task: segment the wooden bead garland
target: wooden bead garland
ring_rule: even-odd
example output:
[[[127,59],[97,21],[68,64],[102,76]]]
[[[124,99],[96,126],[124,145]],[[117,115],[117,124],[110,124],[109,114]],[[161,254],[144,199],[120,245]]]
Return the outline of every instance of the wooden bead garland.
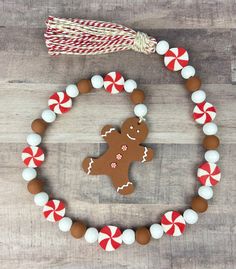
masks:
[[[189,58],[187,51],[182,48],[170,48],[168,41],[162,40],[156,43],[156,52],[160,55],[164,55],[164,62],[167,68],[172,71],[181,71],[181,75],[185,80],[185,87],[192,95],[192,101],[199,106],[195,111],[196,122],[203,125],[203,132],[205,136],[203,140],[203,147],[208,151],[204,154],[207,162],[199,166],[198,175],[199,182],[203,185],[198,188],[198,195],[192,199],[191,208],[185,210],[182,215],[176,211],[169,211],[162,215],[161,223],[155,223],[151,225],[150,229],[146,227],[140,227],[135,230],[131,229],[125,229],[122,233],[118,227],[109,225],[104,227],[99,231],[93,227],[87,228],[83,222],[78,220],[74,221],[68,217],[65,217],[65,208],[64,203],[59,200],[50,199],[47,193],[43,191],[43,181],[37,178],[37,172],[35,169],[44,161],[44,157],[42,149],[36,145],[41,137],[30,137],[27,141],[30,146],[23,150],[24,156],[23,160],[27,167],[23,171],[22,176],[28,183],[27,187],[30,193],[35,195],[34,198],[36,205],[43,206],[43,213],[48,220],[54,222],[59,222],[59,229],[64,232],[70,231],[72,237],[78,239],[84,237],[88,243],[94,243],[98,241],[101,247],[106,250],[111,251],[117,248],[123,243],[130,245],[136,242],[142,245],[148,244],[151,238],[158,239],[165,233],[171,236],[180,236],[185,230],[186,224],[193,224],[197,222],[198,218],[198,213],[202,213],[206,211],[208,207],[208,200],[212,198],[213,194],[212,186],[216,184],[220,179],[220,168],[215,164],[219,159],[219,153],[215,150],[220,144],[219,138],[215,135],[218,130],[217,125],[212,122],[215,116],[207,118],[206,114],[215,112],[215,108],[213,109],[205,102],[206,97],[205,93],[201,89],[201,81],[199,77],[195,76],[195,68],[189,65],[188,66]],[[125,90],[130,96],[131,101],[135,105],[134,110],[135,115],[142,121],[147,113],[147,108],[143,103],[145,99],[144,91],[137,89],[137,83],[133,80],[129,79],[125,81],[122,75],[118,72],[110,72],[104,78],[100,75],[95,75],[90,79],[82,79],[76,84],[71,84],[67,86],[65,92],[58,92],[52,95],[52,99],[49,103],[49,109],[44,110],[42,114],[42,118],[35,119],[32,123],[31,128],[34,133],[42,136],[45,132],[49,124],[56,120],[57,114],[61,114],[68,111],[72,106],[72,99],[81,94],[89,93],[94,89],[99,89],[104,87],[106,91],[115,94]],[[108,246],[104,235],[113,245]],[[203,107],[202,116],[198,110]],[[199,117],[206,117],[200,120]]]

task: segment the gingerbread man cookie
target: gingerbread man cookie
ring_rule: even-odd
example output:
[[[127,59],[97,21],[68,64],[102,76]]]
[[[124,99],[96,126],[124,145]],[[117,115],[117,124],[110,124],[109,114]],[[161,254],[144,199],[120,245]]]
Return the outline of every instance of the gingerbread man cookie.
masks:
[[[133,182],[130,182],[128,176],[130,164],[134,161],[146,162],[153,160],[153,150],[139,144],[144,141],[148,134],[148,128],[145,122],[143,121],[140,122],[139,118],[135,117],[126,120],[123,124],[121,128],[121,132],[118,132],[116,129],[109,125],[107,125],[101,130],[101,135],[108,144],[109,146],[108,150],[104,154],[97,158],[93,158],[89,157],[84,160],[82,166],[85,172],[89,175],[107,175],[112,178],[112,182],[117,192],[123,195],[131,194],[134,190]]]

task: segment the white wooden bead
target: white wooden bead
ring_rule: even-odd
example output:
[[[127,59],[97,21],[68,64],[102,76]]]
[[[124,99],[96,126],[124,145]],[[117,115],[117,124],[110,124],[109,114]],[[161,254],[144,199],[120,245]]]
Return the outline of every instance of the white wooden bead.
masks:
[[[103,77],[100,75],[94,75],[91,79],[91,83],[93,88],[95,89],[99,89],[103,87],[104,83]]]
[[[206,200],[208,200],[212,198],[213,196],[213,189],[209,186],[201,186],[200,188],[199,186],[198,192],[199,196],[200,196]]]
[[[126,245],[130,245],[134,243],[135,241],[135,232],[131,229],[127,229],[123,231],[122,236],[122,240]]]
[[[24,180],[29,181],[30,181],[35,178],[36,178],[37,174],[37,171],[33,168],[25,168],[22,172],[22,176]]]
[[[212,122],[208,123],[207,123],[203,126],[203,130],[204,134],[209,135],[214,135],[218,132],[218,128],[216,124]]]
[[[49,109],[47,109],[43,111],[42,114],[42,118],[45,122],[50,123],[54,122],[56,118],[56,114],[52,111]]]
[[[215,163],[219,161],[220,156],[218,152],[219,151],[213,150],[209,150],[205,152],[205,159],[206,161],[211,163]]]
[[[130,79],[126,80],[124,84],[124,88],[126,92],[130,93],[134,92],[132,91],[137,88],[137,84],[134,80]]]
[[[195,75],[195,68],[193,66],[187,65],[189,66],[185,66],[181,71],[181,76],[185,79],[189,79],[191,77]]]
[[[76,85],[75,84],[71,84],[66,87],[66,92],[69,97],[74,98],[78,96],[79,95],[79,91]]]
[[[39,134],[33,133],[31,135],[30,133],[27,137],[27,143],[31,146],[36,146],[40,144],[42,140],[41,136]]]
[[[134,114],[138,117],[144,117],[147,113],[147,109],[146,105],[142,104],[137,104],[134,108]]]
[[[186,223],[191,224],[195,224],[198,220],[198,215],[195,211],[191,209],[188,209],[184,211],[183,216],[183,217],[186,222]]]
[[[150,231],[152,238],[156,239],[160,239],[163,235],[164,232],[162,226],[159,224],[152,224],[150,227]]]
[[[95,243],[98,239],[98,230],[95,228],[91,227],[87,229],[84,236],[85,240],[89,243]]]
[[[34,201],[37,206],[43,206],[48,202],[49,198],[48,194],[44,192],[41,192],[37,194],[34,196]]]
[[[191,98],[193,102],[199,104],[197,103],[202,103],[206,98],[206,93],[202,90],[198,90],[194,92],[193,92],[191,96]]]
[[[71,225],[72,227],[72,222],[71,218],[67,217],[65,217],[61,219],[58,224],[59,228],[62,232],[66,232],[70,231]]]
[[[156,50],[157,54],[162,55],[164,55],[169,49],[169,43],[167,41],[163,40],[162,40],[158,42],[156,46]]]

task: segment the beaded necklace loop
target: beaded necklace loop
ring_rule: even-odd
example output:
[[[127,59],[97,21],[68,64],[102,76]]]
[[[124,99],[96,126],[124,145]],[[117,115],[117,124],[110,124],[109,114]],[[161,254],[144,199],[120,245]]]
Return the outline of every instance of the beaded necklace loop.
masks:
[[[165,67],[171,71],[180,71],[186,89],[191,95],[191,100],[195,104],[192,116],[195,122],[201,125],[205,136],[202,143],[205,150],[204,161],[199,166],[196,172],[196,176],[199,182],[198,195],[193,198],[190,207],[182,212],[171,210],[162,214],[160,223],[155,223],[147,227],[138,227],[134,230],[129,228],[123,230],[113,225],[106,225],[99,231],[94,227],[88,227],[80,220],[74,220],[66,216],[65,204],[60,200],[49,198],[49,194],[44,191],[44,183],[38,178],[36,168],[42,165],[45,160],[45,154],[39,146],[42,141],[42,137],[49,125],[55,121],[58,115],[71,111],[74,98],[82,94],[90,93],[92,89],[98,90],[104,88],[109,94],[117,94],[123,91],[128,93],[134,106],[134,115],[139,118],[139,123],[146,121],[147,107],[144,103],[145,95],[143,91],[137,88],[137,83],[131,79],[126,79],[118,72],[110,72],[104,76],[95,75],[88,79],[82,79],[76,84],[69,84],[64,91],[56,92],[50,96],[47,108],[42,112],[41,117],[33,121],[31,127],[33,132],[27,136],[28,146],[22,151],[22,159],[27,168],[23,169],[22,176],[28,183],[27,188],[34,196],[34,201],[36,205],[43,207],[43,215],[49,222],[57,222],[60,230],[64,232],[70,232],[73,237],[78,239],[83,237],[89,243],[98,242],[101,248],[107,251],[113,251],[119,248],[122,244],[132,245],[135,241],[142,245],[146,245],[152,239],[159,239],[165,234],[173,237],[182,235],[185,231],[187,224],[194,224],[198,221],[199,215],[207,210],[209,201],[213,196],[213,187],[221,180],[221,171],[217,163],[220,157],[217,149],[220,143],[219,139],[216,135],[219,127],[213,122],[216,116],[216,108],[206,100],[206,93],[201,88],[201,79],[195,75],[195,68],[189,64],[189,54],[184,48],[169,48],[169,43],[164,40],[157,41],[151,37],[123,26],[112,23],[75,19],[62,19],[49,17],[47,21],[47,30],[45,34],[46,44],[51,55],[66,54],[80,54],[84,55],[105,53],[130,49],[147,54],[155,52],[162,57]],[[122,150],[127,150],[124,144]],[[121,154],[116,159],[122,159]]]

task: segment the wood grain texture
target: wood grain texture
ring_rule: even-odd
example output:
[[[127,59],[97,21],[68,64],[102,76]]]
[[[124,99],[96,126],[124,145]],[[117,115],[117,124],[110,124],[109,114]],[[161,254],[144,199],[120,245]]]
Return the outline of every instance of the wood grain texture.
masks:
[[[235,107],[236,59],[236,6],[234,0],[199,1],[109,0],[76,1],[72,0],[64,1],[30,1],[26,0],[14,1],[0,0],[0,158],[1,165],[0,188],[0,269],[46,268],[59,269],[152,269],[156,268],[165,269],[227,269],[236,268],[236,230],[235,207],[236,187],[235,182],[236,142]],[[47,160],[38,173],[46,183],[46,190],[55,197],[66,201],[68,215],[84,220],[86,224],[100,228],[106,223],[117,225],[122,228],[149,225],[154,222],[159,222],[162,213],[170,209],[184,210],[190,204],[191,198],[197,191],[196,171],[204,152],[200,144],[203,137],[202,130],[190,119],[193,106],[178,74],[167,71],[156,54],[148,56],[132,52],[127,52],[91,57],[79,57],[71,56],[49,57],[43,39],[44,21],[49,15],[89,18],[118,22],[139,30],[143,30],[155,37],[166,39],[174,46],[183,46],[189,51],[191,62],[197,69],[197,74],[203,79],[203,89],[207,92],[208,100],[216,105],[218,113],[216,121],[219,127],[222,181],[214,190],[214,197],[209,203],[208,213],[201,215],[198,224],[187,227],[186,233],[177,239],[165,236],[159,241],[152,240],[148,246],[143,247],[136,244],[122,247],[114,253],[103,252],[96,244],[90,246],[83,240],[74,240],[67,234],[61,233],[57,226],[47,222],[43,217],[40,209],[34,205],[32,196],[26,190],[26,183],[21,179],[22,164],[20,154],[25,145],[26,136],[30,131],[30,124],[46,106],[49,95],[57,90],[63,90],[67,84],[96,73],[104,74],[112,70],[119,70],[127,77],[135,79],[146,94],[146,101],[149,110],[148,121],[150,132],[146,143],[155,149],[154,161],[146,164],[134,163],[129,174],[136,186],[136,191],[129,197],[121,197],[115,193],[108,178],[100,176],[88,176],[81,170],[81,162],[87,156],[98,156],[107,147],[99,135],[101,127],[110,123],[118,127],[124,119],[132,115],[132,106],[125,94],[111,97],[102,90],[81,96],[75,101],[73,110],[56,121],[47,132],[43,146],[47,153]]]
[[[1,0],[1,5],[2,15],[0,19],[0,24],[7,27],[17,25],[28,28],[42,27],[44,19],[49,15],[64,17],[78,17],[90,19],[105,20],[109,20],[113,19],[114,22],[126,24],[134,28],[138,27],[147,29],[154,28],[174,29],[179,28],[181,29],[186,28],[226,28],[228,29],[236,27],[236,8],[234,0],[192,1],[183,1],[175,0],[171,1],[161,0],[136,0],[132,1],[126,0],[117,0],[113,1],[105,0],[96,0],[88,1],[63,0],[59,3],[57,0],[45,1],[44,0],[32,1],[21,0],[17,1],[5,1]]]

